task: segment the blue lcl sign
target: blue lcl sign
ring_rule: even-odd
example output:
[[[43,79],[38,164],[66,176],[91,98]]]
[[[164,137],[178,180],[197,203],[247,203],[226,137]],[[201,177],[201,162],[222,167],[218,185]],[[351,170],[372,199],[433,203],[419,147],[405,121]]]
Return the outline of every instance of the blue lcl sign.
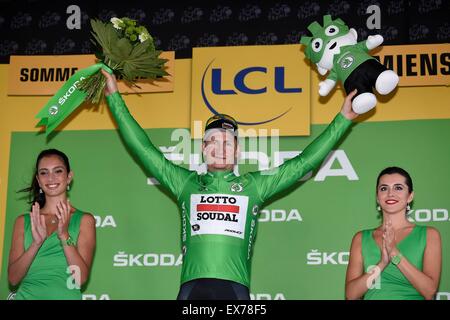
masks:
[[[246,94],[262,94],[267,92],[267,87],[251,88],[247,85],[245,80],[247,76],[253,73],[260,73],[267,74],[268,72],[267,67],[253,66],[240,70],[234,77],[234,86],[236,90],[229,89],[224,89],[222,86],[222,69],[218,68],[211,68],[211,92],[217,95],[233,95],[238,93],[236,91]],[[298,93],[302,92],[302,88],[287,88],[285,84],[285,67],[278,66],[274,68],[274,89],[279,93]]]

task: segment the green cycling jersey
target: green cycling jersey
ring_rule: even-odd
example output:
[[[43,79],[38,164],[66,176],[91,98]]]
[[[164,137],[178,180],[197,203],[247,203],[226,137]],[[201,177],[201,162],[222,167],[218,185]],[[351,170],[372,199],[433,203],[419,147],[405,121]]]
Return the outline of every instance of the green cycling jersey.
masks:
[[[289,187],[320,164],[349,127],[352,122],[339,113],[322,134],[318,137],[299,155],[287,161],[279,167],[272,170],[253,172],[238,176],[231,171],[219,172],[210,172],[199,174],[174,164],[170,161],[153,145],[144,131],[130,114],[120,94],[116,92],[107,97],[107,102],[118,125],[119,131],[130,151],[143,166],[147,172],[153,176],[174,195],[181,210],[182,227],[181,232],[183,260],[181,276],[181,283],[200,278],[214,278],[234,281],[249,287],[250,283],[252,255],[258,220],[258,212],[266,200]]]

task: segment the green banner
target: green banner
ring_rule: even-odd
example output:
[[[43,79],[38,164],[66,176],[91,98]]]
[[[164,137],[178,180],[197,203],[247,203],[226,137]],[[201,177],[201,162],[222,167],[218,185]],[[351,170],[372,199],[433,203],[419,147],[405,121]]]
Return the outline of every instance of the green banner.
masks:
[[[417,121],[368,122],[355,125],[351,131],[312,175],[269,203],[260,212],[257,237],[255,243],[251,289],[252,299],[344,299],[345,276],[351,240],[354,234],[361,230],[375,227],[380,223],[375,200],[375,184],[378,173],[385,167],[395,165],[405,168],[412,175],[415,191],[415,197],[409,219],[419,224],[436,227],[441,232],[443,260],[438,299],[450,299],[450,224],[448,211],[450,207],[450,145],[443,140],[450,135],[450,120],[422,120]],[[90,279],[83,291],[83,299],[175,299],[178,293],[181,267],[180,214],[172,197],[145,174],[126,149],[116,130],[98,130],[94,131],[62,131],[47,144],[44,137],[34,133],[18,132],[12,134],[3,263],[0,285],[0,299],[6,299],[14,290],[8,286],[7,275],[8,256],[14,221],[18,215],[25,213],[29,208],[23,195],[15,192],[27,186],[30,181],[36,156],[41,150],[52,147],[60,149],[68,154],[75,175],[69,196],[74,206],[95,216],[97,224],[97,245]],[[275,156],[275,164],[286,160],[305,148],[326,126],[313,126],[311,137],[280,137],[280,152],[273,150],[267,156]],[[154,143],[172,159],[183,159],[171,150],[178,143],[170,140],[172,129],[152,129],[146,131]],[[240,167],[241,173],[262,168],[264,160],[254,164],[245,164]],[[254,141],[246,139],[242,157],[252,157],[254,153],[249,152]],[[190,168],[196,168],[196,148],[193,142]]]
[[[103,69],[112,74],[112,71],[109,67],[102,63],[98,63],[87,68],[78,71],[72,76],[68,80],[57,92],[39,112],[35,117],[41,119],[37,125],[38,126],[46,126],[46,134],[47,136],[79,106],[83,103],[87,95],[84,91],[79,90],[79,87],[82,81],[95,74],[101,69]]]

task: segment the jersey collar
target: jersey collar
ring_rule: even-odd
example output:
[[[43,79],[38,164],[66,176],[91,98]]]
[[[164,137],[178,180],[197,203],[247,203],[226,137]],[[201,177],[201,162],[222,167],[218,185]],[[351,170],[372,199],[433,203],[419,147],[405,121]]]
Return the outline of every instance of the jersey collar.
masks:
[[[232,170],[229,170],[225,171],[215,171],[211,172],[209,171],[205,174],[208,176],[216,179],[220,179],[229,180],[230,178],[234,178],[235,175],[234,174]]]

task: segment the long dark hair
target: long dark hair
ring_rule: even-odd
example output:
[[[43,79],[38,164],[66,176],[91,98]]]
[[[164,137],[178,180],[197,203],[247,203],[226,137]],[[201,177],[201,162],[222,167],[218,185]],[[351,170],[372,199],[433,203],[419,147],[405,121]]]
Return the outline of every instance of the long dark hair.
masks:
[[[46,200],[45,198],[45,194],[40,192],[40,187],[36,177],[38,173],[38,167],[40,162],[42,158],[50,156],[56,156],[60,158],[63,162],[66,169],[69,174],[70,168],[69,160],[66,154],[56,149],[48,149],[42,151],[38,156],[36,161],[35,168],[30,185],[29,187],[20,190],[17,192],[25,192],[29,193],[29,204],[33,204],[37,201],[42,209],[45,205]]]
[[[379,174],[377,180],[376,188],[378,189],[379,182],[381,177],[382,176],[386,174],[399,174],[405,178],[405,182],[408,187],[409,191],[409,193],[413,192],[413,184],[412,179],[408,172],[402,168],[393,166],[394,167],[388,167],[382,170]]]

